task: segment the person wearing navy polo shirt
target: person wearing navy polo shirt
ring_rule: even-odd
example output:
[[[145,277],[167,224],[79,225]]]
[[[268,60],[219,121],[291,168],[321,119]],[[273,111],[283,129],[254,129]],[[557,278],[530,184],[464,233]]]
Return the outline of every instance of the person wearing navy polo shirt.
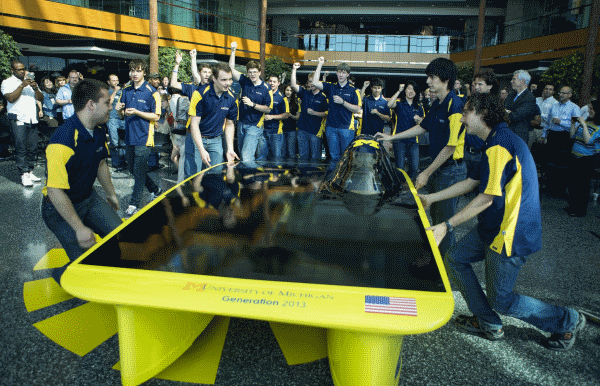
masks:
[[[393,109],[396,115],[396,123],[392,135],[405,131],[420,123],[425,115],[424,109],[419,102],[420,96],[420,90],[416,82],[410,81],[407,86],[401,84],[398,91],[389,99],[388,106]],[[396,165],[399,169],[406,170],[404,167],[405,156],[407,156],[409,168],[408,174],[411,179],[415,180],[417,176],[419,167],[419,145],[415,137],[401,140],[397,140],[393,142],[393,147]]]
[[[94,80],[81,80],[72,91],[72,98],[75,114],[58,128],[52,136],[46,149],[47,167],[47,182],[44,188],[41,209],[43,221],[55,235],[65,250],[71,263],[96,243],[94,232],[103,238],[122,223],[116,212],[119,208],[119,202],[112,183],[106,160],[109,156],[105,129],[99,126],[108,122],[111,110],[109,86],[105,83]],[[98,195],[92,186],[97,179],[106,192],[107,202]],[[53,270],[52,275],[59,284],[62,275],[68,264],[63,267]]]
[[[291,86],[301,101],[301,105],[300,116],[298,120],[298,129],[297,133],[299,158],[302,160],[318,160],[322,158],[321,142],[322,136],[325,129],[325,119],[328,113],[328,99],[321,91],[314,86],[314,73],[308,74],[307,89],[297,84],[297,70],[300,66],[300,63],[294,63],[292,67],[291,80]]]
[[[173,69],[170,83],[171,87],[181,90],[183,95],[187,97],[190,102],[196,89],[201,94],[205,91],[209,84],[212,77],[212,67],[205,63],[201,64],[200,71],[198,74],[198,67],[196,63],[196,49],[190,51],[192,74],[195,82],[199,81],[197,85],[194,83],[186,83],[178,82],[178,75],[179,67],[183,58],[181,51],[178,50],[175,55],[175,65]],[[185,122],[175,122],[178,125],[184,124],[187,132],[184,141],[180,148],[180,158],[179,162],[182,163],[183,173],[183,177],[186,178],[197,173],[201,168],[202,162],[197,151],[196,151],[193,140],[190,133],[190,118]],[[198,159],[194,156],[198,154]]]
[[[139,59],[135,59],[130,62],[130,67],[133,83],[124,87],[121,98],[115,108],[119,113],[121,117],[125,116],[125,137],[127,164],[130,172],[134,178],[134,185],[129,206],[124,215],[130,217],[138,211],[140,207],[144,185],[151,194],[151,198],[155,199],[162,191],[147,174],[148,164],[148,158],[154,145],[154,123],[159,120],[161,111],[161,100],[158,92],[145,81],[145,75],[147,68],[146,61]]]
[[[465,132],[460,121],[463,104],[463,100],[452,91],[458,72],[456,66],[451,60],[444,58],[436,58],[426,67],[427,81],[431,93],[435,95],[436,99],[431,106],[428,113],[422,121],[408,130],[391,136],[381,133],[376,134],[380,141],[385,141],[415,137],[428,131],[430,143],[429,148],[430,155],[433,161],[426,169],[419,174],[415,182],[415,188],[418,190],[426,185],[428,192],[437,192],[465,179],[467,171],[463,161],[464,141]],[[442,222],[455,215],[458,198],[451,198],[444,201],[434,203],[430,209],[430,213],[434,223]],[[454,242],[454,233],[451,231],[440,246],[440,251],[443,255]]]
[[[322,67],[324,63],[324,57],[319,57],[319,62],[315,71],[313,83],[316,88],[325,92],[331,101],[327,117],[325,135],[326,135],[332,162],[336,162],[340,159],[341,155],[352,141],[355,135],[355,130],[354,113],[360,113],[362,109],[362,105],[360,91],[348,83],[350,71],[350,66],[346,63],[339,64],[336,70],[338,81],[336,84],[327,83],[319,81],[320,73]]]
[[[536,299],[513,292],[513,288],[521,268],[531,254],[541,249],[541,214],[536,166],[526,143],[507,127],[503,103],[494,94],[476,93],[468,99],[461,119],[469,133],[477,136],[485,142],[479,169],[471,170],[467,179],[437,193],[420,196],[425,208],[433,202],[464,194],[478,187],[479,194],[466,207],[450,218],[429,228],[438,244],[452,228],[478,215],[478,225],[452,247],[444,257],[451,283],[460,291],[473,315],[459,315],[455,320],[456,326],[467,332],[492,340],[502,339],[504,335],[503,325],[498,313],[517,318],[551,334],[544,342],[549,349],[563,351],[570,349],[586,322],[585,316],[574,309],[551,305]],[[485,260],[486,272],[486,294],[483,290],[471,264]]]
[[[385,123],[391,121],[391,112],[388,106],[388,101],[382,97],[383,85],[383,81],[377,77],[376,79],[369,83],[371,88],[371,95],[364,98],[363,103],[362,125],[361,134],[374,135],[378,132],[382,132],[384,128]]]
[[[238,149],[241,155],[243,161],[254,161],[259,141],[263,134],[264,124],[264,115],[270,113],[273,106],[273,101],[271,96],[270,89],[260,78],[261,72],[260,64],[253,61],[248,62],[246,66],[248,76],[242,74],[235,69],[235,54],[237,47],[237,42],[232,42],[229,63],[234,80],[238,81],[242,89],[239,111],[238,134]]]
[[[284,120],[290,117],[289,104],[279,89],[280,81],[278,76],[270,76],[268,81],[271,91],[273,102],[273,107],[272,111],[264,116],[264,128],[263,135],[259,141],[257,153],[257,160],[266,160],[268,155],[275,160],[281,160],[285,138],[283,132],[283,128]]]
[[[234,150],[233,143],[235,128],[234,123],[238,113],[236,99],[230,90],[232,82],[232,72],[228,65],[220,63],[215,68],[215,76],[214,81],[201,95],[197,89],[193,95],[189,112],[191,119],[191,133],[196,149],[200,156],[203,166],[208,167],[219,164],[223,162],[223,144],[221,136],[225,130],[227,149],[226,157],[229,163],[239,158]],[[221,174],[222,168],[214,167],[206,173]]]

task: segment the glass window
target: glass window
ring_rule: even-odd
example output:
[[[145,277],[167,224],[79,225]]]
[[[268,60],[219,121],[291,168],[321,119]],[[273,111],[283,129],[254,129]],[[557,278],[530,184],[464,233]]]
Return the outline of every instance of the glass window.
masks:
[[[443,54],[447,54],[449,53],[449,49],[450,39],[448,36],[440,36],[439,39],[439,44],[438,53]]]
[[[327,35],[321,34],[316,36],[318,37],[317,45],[317,50],[320,51],[325,51],[326,49],[326,39]]]
[[[352,35],[354,48],[353,51],[358,52],[364,52],[365,50],[366,39],[366,35],[354,35],[353,37]]]

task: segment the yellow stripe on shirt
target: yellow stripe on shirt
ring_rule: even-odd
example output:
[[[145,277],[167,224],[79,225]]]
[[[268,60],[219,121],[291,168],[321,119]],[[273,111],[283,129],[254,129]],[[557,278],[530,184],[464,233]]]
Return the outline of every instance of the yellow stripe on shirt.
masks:
[[[486,154],[488,158],[489,176],[486,187],[484,191],[485,194],[496,196],[502,196],[502,190],[501,181],[506,165],[513,157],[504,147],[497,145],[487,149]]]
[[[520,210],[523,190],[522,167],[518,158],[515,160],[517,171],[511,180],[507,183],[505,188],[506,192],[504,213],[502,222],[500,227],[500,231],[489,248],[498,253],[502,253],[502,248],[505,247],[507,256],[511,256],[515,232]]]
[[[279,123],[277,134],[282,134],[283,132],[283,120],[280,120]],[[289,103],[286,97],[285,99],[284,97],[285,109],[284,113],[288,113],[290,112],[289,107]]]
[[[463,115],[459,113],[454,113],[449,118],[449,123],[450,133],[448,142],[446,146],[454,146],[455,150],[453,154],[453,160],[462,159],[464,155],[464,149],[465,131],[460,121]]]
[[[62,189],[66,190],[70,189],[68,174],[66,167],[66,165],[69,160],[75,153],[73,149],[62,144],[50,144],[46,149],[47,164],[48,176],[46,186],[47,187]]]

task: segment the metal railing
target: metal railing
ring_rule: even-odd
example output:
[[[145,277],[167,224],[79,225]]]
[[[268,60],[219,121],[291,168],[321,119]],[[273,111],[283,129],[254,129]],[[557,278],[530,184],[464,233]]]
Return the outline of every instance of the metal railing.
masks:
[[[589,20],[591,9],[591,4],[585,4],[580,6],[564,9],[560,9],[532,18],[519,18],[497,25],[496,31],[486,31],[484,38],[483,47],[493,46],[502,43],[507,43],[539,37],[583,29],[589,27]],[[477,34],[476,30],[464,35],[464,37],[453,39],[452,44],[452,52],[461,52],[476,49]]]

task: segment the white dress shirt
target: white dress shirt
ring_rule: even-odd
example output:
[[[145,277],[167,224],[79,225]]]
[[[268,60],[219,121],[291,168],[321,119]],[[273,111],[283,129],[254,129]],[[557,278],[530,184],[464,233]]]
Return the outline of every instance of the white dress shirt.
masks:
[[[544,130],[547,126],[547,121],[548,115],[552,106],[559,103],[555,98],[551,96],[551,97],[544,99],[541,97],[536,98],[536,100],[537,104],[540,109],[541,113],[541,126]]]

